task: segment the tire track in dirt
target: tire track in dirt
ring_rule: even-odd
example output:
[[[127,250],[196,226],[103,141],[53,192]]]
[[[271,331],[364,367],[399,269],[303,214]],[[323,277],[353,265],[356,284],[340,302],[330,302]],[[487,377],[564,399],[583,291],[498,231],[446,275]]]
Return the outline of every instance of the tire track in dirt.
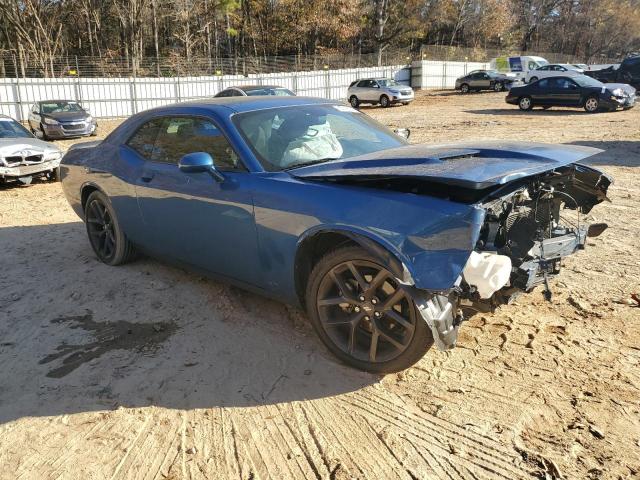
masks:
[[[388,425],[396,429],[405,437],[411,437],[418,448],[425,448],[434,455],[438,454],[438,459],[449,457],[451,444],[465,456],[455,456],[464,465],[487,472],[496,478],[512,479],[529,477],[529,471],[519,467],[520,459],[517,453],[487,436],[472,432],[439,418],[422,412],[414,406],[390,393],[385,398],[369,390],[342,397],[338,400],[356,408],[365,417],[378,419],[384,425]],[[403,412],[402,416],[389,412]]]

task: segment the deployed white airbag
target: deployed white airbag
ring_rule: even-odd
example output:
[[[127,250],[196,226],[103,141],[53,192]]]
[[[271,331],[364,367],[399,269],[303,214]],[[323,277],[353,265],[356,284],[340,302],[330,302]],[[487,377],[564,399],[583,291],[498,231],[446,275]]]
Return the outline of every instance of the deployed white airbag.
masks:
[[[510,258],[506,256],[487,252],[472,252],[463,270],[463,276],[468,285],[475,286],[481,298],[485,299],[490,298],[497,291],[506,285],[509,280],[512,266]]]

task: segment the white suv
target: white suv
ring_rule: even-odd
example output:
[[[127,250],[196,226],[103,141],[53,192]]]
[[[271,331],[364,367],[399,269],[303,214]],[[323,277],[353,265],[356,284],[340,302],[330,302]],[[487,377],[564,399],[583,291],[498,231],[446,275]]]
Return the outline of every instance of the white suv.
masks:
[[[387,107],[395,103],[401,103],[406,105],[414,100],[414,92],[410,86],[403,85],[392,79],[380,79],[363,79],[352,82],[348,88],[347,97],[352,107],[356,108],[362,103],[375,104],[379,104],[383,107]]]

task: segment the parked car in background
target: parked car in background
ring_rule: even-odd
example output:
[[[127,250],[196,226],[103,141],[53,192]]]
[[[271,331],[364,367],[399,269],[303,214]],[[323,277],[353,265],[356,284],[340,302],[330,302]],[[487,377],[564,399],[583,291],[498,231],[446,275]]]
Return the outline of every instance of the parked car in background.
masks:
[[[537,81],[538,79],[559,76],[565,76],[563,77],[581,75],[584,70],[569,64],[549,64],[527,72],[524,79],[525,83],[529,83]]]
[[[523,80],[528,72],[549,64],[547,60],[542,57],[534,56],[515,56],[511,57],[499,57],[495,58],[490,61],[490,69],[495,70],[508,76],[516,79]]]
[[[515,80],[512,78],[493,70],[475,70],[462,77],[457,78],[455,84],[455,89],[465,93],[472,91],[489,90],[498,91],[502,91],[509,88]]]
[[[48,100],[38,102],[33,105],[30,110],[28,121],[31,131],[37,137],[46,140],[79,137],[83,136],[96,135],[97,131],[97,122],[90,114],[88,110],[82,107],[78,102],[70,100]]]
[[[409,86],[401,84],[392,79],[384,78],[376,78],[372,79],[362,79],[352,82],[349,87],[347,93],[347,98],[352,107],[357,108],[361,104],[378,104],[383,107],[389,107],[390,105],[400,103],[407,106],[414,98],[414,94],[413,89]]]
[[[627,57],[620,65],[614,65],[604,69],[589,71],[586,74],[604,83],[613,82],[629,84],[637,89],[640,89],[640,55]]]
[[[628,109],[634,106],[636,98],[636,90],[631,86],[624,84],[604,84],[584,74],[570,77],[552,77],[539,80],[522,86],[514,87],[510,90],[505,101],[510,104],[518,105],[521,110],[531,110],[535,105],[547,109],[553,106],[559,106],[583,108],[591,114],[601,110],[615,110],[619,108]]]
[[[293,96],[296,94],[288,89],[280,86],[270,85],[246,85],[242,86],[235,86],[229,87],[216,94],[213,98],[228,97],[253,96]]]
[[[319,337],[338,358],[356,368],[379,373],[399,371],[417,362],[435,344],[440,350],[453,349],[465,311],[486,311],[522,292],[543,284],[560,272],[562,259],[586,247],[587,237],[600,234],[607,225],[565,221],[564,208],[586,214],[605,198],[611,179],[597,169],[576,163],[601,151],[589,147],[505,142],[441,145],[413,145],[359,111],[335,101],[305,97],[233,97],[165,106],[132,115],[99,144],[71,146],[62,163],[62,187],[70,205],[85,223],[89,242],[99,260],[113,267],[131,260],[137,248],[270,297],[304,306]]]
[[[17,121],[7,116],[0,115],[0,183],[12,181],[18,181],[24,184],[29,184],[34,177],[44,177],[54,180],[59,179],[59,166],[62,156],[60,149],[56,146],[38,139]]]

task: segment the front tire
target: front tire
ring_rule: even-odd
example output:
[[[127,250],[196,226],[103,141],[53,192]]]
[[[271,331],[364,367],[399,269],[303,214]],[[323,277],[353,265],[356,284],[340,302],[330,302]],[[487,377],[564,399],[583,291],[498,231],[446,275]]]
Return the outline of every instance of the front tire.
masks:
[[[524,111],[530,111],[533,107],[533,105],[532,98],[528,96],[524,96],[519,99],[518,104],[519,108]]]
[[[534,77],[536,76],[532,77],[531,77],[529,81],[529,83],[533,83],[537,81],[538,79],[538,77]]]
[[[354,95],[352,95],[349,100],[350,105],[354,108],[356,109],[359,107],[360,103],[359,99]]]
[[[494,85],[494,91],[499,92],[503,91],[504,89],[504,84],[501,82],[496,82]]]
[[[388,96],[384,95],[383,94],[380,98],[380,102],[379,102],[382,108],[388,108],[390,105],[390,101]]]
[[[600,106],[599,100],[596,96],[591,96],[586,99],[584,106],[585,111],[588,113],[595,113],[599,110]]]
[[[126,263],[133,259],[135,255],[134,245],[128,240],[119,223],[115,212],[107,196],[99,191],[94,191],[89,196],[85,205],[85,223],[90,243],[99,260],[107,265],[114,266]]]
[[[433,337],[427,324],[421,317],[410,295],[389,270],[365,250],[356,245],[337,249],[327,254],[315,265],[308,279],[306,294],[306,306],[312,325],[323,343],[335,356],[345,363],[356,368],[373,373],[390,373],[406,369],[418,361],[433,346]]]
[[[468,84],[464,83],[466,84],[462,84],[460,88],[461,92],[461,93],[466,94],[470,92],[470,88]]]
[[[50,181],[55,182],[59,182],[61,179],[60,171],[60,167],[58,166],[50,172],[48,177]]]

